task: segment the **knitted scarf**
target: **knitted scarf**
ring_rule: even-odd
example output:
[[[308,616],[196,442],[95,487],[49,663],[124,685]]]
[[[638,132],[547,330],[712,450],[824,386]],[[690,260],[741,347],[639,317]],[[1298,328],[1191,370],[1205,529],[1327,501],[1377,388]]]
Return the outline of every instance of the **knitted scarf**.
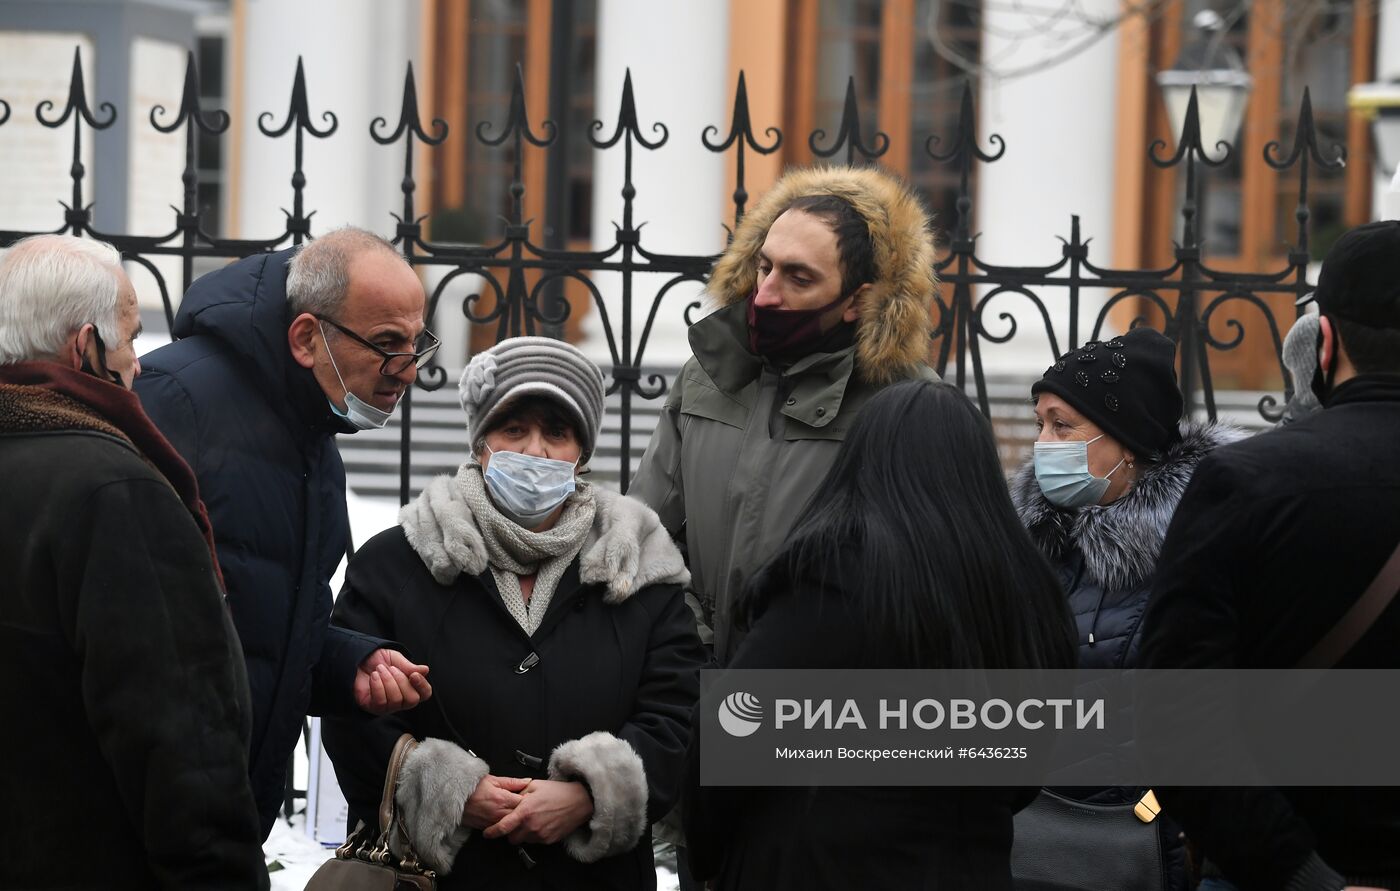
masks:
[[[153,469],[168,482],[191,515],[208,546],[213,567],[222,589],[223,581],[214,544],[212,528],[192,470],[149,419],[136,396],[124,388],[50,361],[29,361],[0,366],[0,433],[42,432],[84,430],[103,433],[127,443]]]
[[[527,634],[533,634],[538,628],[558,583],[570,563],[582,548],[586,536],[593,524],[596,507],[591,485],[582,482],[568,499],[558,520],[552,528],[538,532],[527,530],[502,514],[490,499],[480,465],[474,462],[464,463],[452,483],[471,511],[489,556],[489,566],[504,604]],[[533,575],[536,579],[529,602],[524,599],[519,577]]]

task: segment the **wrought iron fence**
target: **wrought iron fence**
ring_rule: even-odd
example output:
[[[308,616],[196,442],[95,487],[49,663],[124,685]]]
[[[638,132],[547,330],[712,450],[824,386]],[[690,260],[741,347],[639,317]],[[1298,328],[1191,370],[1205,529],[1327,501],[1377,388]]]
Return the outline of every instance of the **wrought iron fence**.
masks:
[[[1148,151],[1156,167],[1185,169],[1185,197],[1172,265],[1156,269],[1113,269],[1092,263],[1076,216],[1057,263],[1004,267],[979,259],[973,225],[973,164],[994,164],[1008,148],[997,134],[987,138],[991,151],[979,145],[971,85],[963,89],[957,130],[928,140],[923,149],[933,161],[957,171],[960,186],[946,255],[935,264],[945,288],[937,299],[931,358],[938,372],[974,394],[983,413],[991,415],[982,345],[1006,343],[1016,336],[1019,324],[1011,313],[999,313],[1003,333],[988,329],[988,308],[1001,294],[1020,294],[1042,319],[1053,357],[1099,335],[1112,308],[1129,299],[1157,308],[1179,346],[1183,387],[1190,400],[1199,389],[1209,417],[1217,414],[1210,356],[1239,348],[1246,332],[1239,319],[1225,319],[1226,337],[1213,334],[1212,322],[1223,307],[1238,301],[1258,308],[1279,357],[1282,324],[1264,298],[1269,295],[1309,295],[1309,169],[1342,167],[1346,150],[1337,144],[1327,158],[1319,146],[1308,90],[1304,91],[1292,145],[1285,154],[1276,140],[1264,147],[1264,160],[1277,171],[1298,169],[1297,235],[1282,270],[1226,273],[1203,262],[1197,213],[1203,168],[1220,167],[1235,149],[1222,141],[1214,158],[1203,147],[1194,93],[1179,146],[1168,158],[1160,139]],[[522,163],[525,144],[548,151],[559,137],[553,122],[530,125],[522,77],[517,69],[506,122],[480,121],[473,134],[482,144],[507,151],[513,160],[510,217],[499,242],[475,247],[425,240],[413,166],[421,144],[438,150],[452,135],[441,118],[423,124],[412,66],[407,69],[396,126],[379,116],[368,125],[368,136],[381,145],[401,143],[403,152],[402,207],[392,238],[410,264],[450,268],[429,297],[430,325],[448,283],[464,274],[477,274],[484,286],[461,307],[473,325],[495,326],[496,338],[556,329],[569,315],[568,303],[546,298],[553,283],[572,278],[586,286],[601,320],[611,361],[609,394],[618,394],[621,406],[621,486],[630,479],[632,401],[660,399],[668,387],[662,375],[643,375],[643,362],[655,321],[666,297],[682,282],[704,282],[714,256],[656,253],[645,246],[634,213],[633,159],[637,151],[658,151],[672,138],[664,122],[643,126],[628,73],[610,136],[603,122],[594,120],[585,137],[597,151],[620,151],[623,174],[621,217],[611,247],[589,251],[554,250],[534,244],[524,215]],[[269,139],[292,137],[291,207],[283,231],[264,239],[226,239],[209,235],[198,204],[197,132],[218,135],[230,126],[227,112],[202,109],[194,54],[189,57],[180,108],[172,115],[161,105],[149,110],[149,124],[163,134],[185,129],[184,201],[168,234],[154,237],[97,231],[84,196],[83,135],[111,127],[118,112],[109,102],[92,110],[85,91],[81,60],[76,53],[64,111],[56,116],[52,100],[38,104],[35,118],[46,128],[72,127],[71,198],[58,231],[104,239],[151,273],[159,287],[168,322],[175,311],[168,284],[151,258],[176,256],[182,260],[181,293],[190,285],[196,258],[234,258],[296,244],[312,237],[311,215],[305,208],[304,140],[326,138],[340,126],[332,111],[313,116],[304,72],[299,60],[285,120],[274,126],[270,111],[258,116],[258,129]],[[746,153],[772,154],[785,137],[775,126],[756,134],[741,73],[726,136],[710,125],[698,137],[708,152],[732,155],[737,182],[732,197],[736,225],[746,209]],[[875,163],[889,149],[889,136],[878,132],[866,143],[853,78],[848,83],[842,121],[833,135],[817,129],[807,139],[814,155],[851,164]],[[408,500],[413,425],[411,391],[401,403],[400,498]],[[622,285],[615,305],[606,300],[588,274],[617,272]],[[420,373],[417,386],[432,391],[447,382],[446,370],[430,365]],[[1111,294],[1089,320],[1083,297],[1087,289],[1107,289]],[[669,277],[652,293],[638,294],[639,278],[660,274]],[[1268,420],[1280,412],[1275,397],[1264,396],[1257,409]],[[639,335],[634,331],[632,310],[642,300],[648,314]],[[34,233],[0,230],[0,248]],[[1067,342],[1056,339],[1055,312],[1067,319]],[[0,128],[14,112],[0,95]],[[692,302],[682,310],[688,323],[700,302]],[[1046,291],[1063,292],[1063,301],[1043,298]],[[484,310],[483,294],[496,298]]]

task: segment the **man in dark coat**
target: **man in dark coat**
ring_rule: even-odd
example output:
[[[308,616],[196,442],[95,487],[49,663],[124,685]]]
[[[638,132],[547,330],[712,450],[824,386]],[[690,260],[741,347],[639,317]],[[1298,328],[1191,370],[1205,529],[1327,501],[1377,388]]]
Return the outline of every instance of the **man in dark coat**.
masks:
[[[7,474],[0,490],[0,560],[7,577],[0,589],[0,644],[6,679],[0,698],[6,729],[0,733],[0,887],[87,889],[251,889],[269,885],[245,759],[251,712],[246,674],[219,583],[209,525],[192,472],[147,418],[129,389],[140,368],[132,343],[141,329],[136,296],[111,245],[46,234],[19,241],[0,262],[0,464]]]
[[[1324,262],[1315,295],[1320,310],[1319,369],[1311,384],[1325,408],[1276,431],[1219,448],[1202,461],[1183,497],[1167,535],[1147,616],[1140,664],[1149,668],[1288,668],[1298,666],[1356,604],[1400,544],[1400,280],[1400,221],[1367,224],[1342,235]],[[1219,873],[1242,889],[1339,889],[1346,885],[1400,888],[1400,805],[1389,789],[1158,789],[1164,809],[1178,820]],[[1349,647],[1307,660],[1315,667],[1400,668],[1400,608],[1392,601]]]
[[[328,583],[350,544],[344,468],[333,436],[385,423],[403,392],[416,378],[416,362],[436,344],[424,330],[424,292],[414,272],[388,243],[366,231],[348,228],[332,232],[301,248],[247,258],[197,280],[185,296],[173,328],[176,342],[148,354],[137,390],[148,414],[194,470],[209,508],[233,617],[243,644],[255,712],[250,757],[253,786],[265,838],[283,798],[287,765],[307,714],[351,713],[359,708],[378,713],[413,706],[430,692],[425,671],[378,639],[327,626],[332,597]]]

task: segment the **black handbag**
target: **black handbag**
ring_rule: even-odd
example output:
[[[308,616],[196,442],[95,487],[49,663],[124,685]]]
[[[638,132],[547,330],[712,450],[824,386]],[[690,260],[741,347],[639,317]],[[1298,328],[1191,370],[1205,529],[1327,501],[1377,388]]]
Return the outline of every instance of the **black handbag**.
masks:
[[[418,744],[410,734],[405,733],[398,739],[388,766],[379,814],[379,832],[374,832],[362,822],[336,851],[335,856],[320,867],[305,887],[305,891],[433,891],[436,885],[434,873],[419,863],[400,823],[394,798],[399,770],[407,756]],[[395,857],[390,848],[391,833],[396,834],[403,857]]]
[[[1033,802],[1015,816],[1011,863],[1014,887],[1019,891],[1156,891],[1167,888],[1167,876],[1157,819],[1160,809],[1150,789],[1137,803],[1100,804],[1077,801],[1043,788]]]

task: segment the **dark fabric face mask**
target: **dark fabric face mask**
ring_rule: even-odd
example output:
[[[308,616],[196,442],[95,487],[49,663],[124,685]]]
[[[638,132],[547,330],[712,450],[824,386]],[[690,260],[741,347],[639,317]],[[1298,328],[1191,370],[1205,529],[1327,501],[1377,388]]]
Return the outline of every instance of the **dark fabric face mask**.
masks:
[[[821,328],[822,317],[851,296],[842,294],[827,304],[813,309],[789,310],[755,306],[756,290],[747,299],[747,319],[749,330],[749,346],[752,353],[780,362],[794,361],[806,355],[823,339],[826,333]]]
[[[125,388],[124,382],[120,375],[114,372],[107,366],[107,362],[105,345],[95,325],[92,332],[99,362],[103,368],[101,374],[93,367],[86,355],[83,355],[80,367],[80,371],[99,380],[112,383]]]
[[[1309,384],[1309,388],[1322,406],[1326,406],[1328,396],[1332,388],[1337,359],[1335,330],[1333,326],[1334,342],[1330,366],[1324,371],[1320,360],[1316,366]],[[1323,342],[1323,335],[1320,327],[1316,337],[1315,351],[1320,353]]]

